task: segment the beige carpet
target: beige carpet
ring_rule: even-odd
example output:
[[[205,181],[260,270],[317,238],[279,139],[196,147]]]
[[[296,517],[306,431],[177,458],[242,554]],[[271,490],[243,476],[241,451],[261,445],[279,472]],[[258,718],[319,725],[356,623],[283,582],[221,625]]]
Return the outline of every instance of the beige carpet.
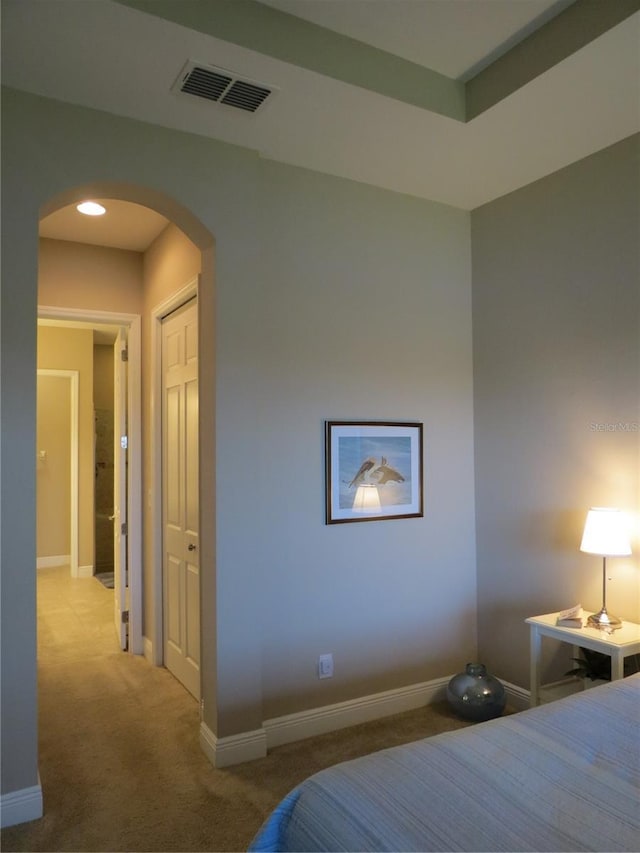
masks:
[[[266,758],[223,770],[213,769],[198,744],[199,713],[197,703],[165,669],[150,666],[145,660],[118,651],[112,617],[113,593],[94,579],[71,580],[67,569],[47,569],[38,571],[40,760],[45,812],[43,819],[2,831],[2,851],[244,851],[266,816],[289,790],[313,772],[348,758],[466,725],[452,716],[445,703],[273,749]]]

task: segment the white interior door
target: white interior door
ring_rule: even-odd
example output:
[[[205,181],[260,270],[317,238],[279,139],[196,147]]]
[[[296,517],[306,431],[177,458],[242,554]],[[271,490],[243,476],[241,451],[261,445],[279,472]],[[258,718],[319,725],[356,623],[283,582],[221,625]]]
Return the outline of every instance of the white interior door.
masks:
[[[114,613],[115,625],[121,648],[125,650],[128,646],[128,594],[127,535],[127,449],[128,443],[127,418],[127,333],[125,328],[121,328],[114,345]]]
[[[198,434],[198,324],[197,301],[193,299],[164,319],[162,325],[163,427],[163,584],[164,660],[167,667],[198,700],[200,696],[200,590],[199,565]]]

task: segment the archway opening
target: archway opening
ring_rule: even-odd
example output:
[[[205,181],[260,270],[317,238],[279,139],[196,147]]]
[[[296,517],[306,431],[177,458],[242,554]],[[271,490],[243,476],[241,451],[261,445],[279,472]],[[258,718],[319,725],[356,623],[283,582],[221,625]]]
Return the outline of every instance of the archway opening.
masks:
[[[128,326],[129,332],[136,327],[140,377],[137,393],[140,412],[137,434],[139,457],[129,482],[129,497],[137,493],[138,507],[131,510],[127,520],[130,525],[138,512],[139,550],[129,567],[129,600],[136,632],[128,651],[144,655],[152,664],[163,664],[161,613],[162,577],[162,556],[157,545],[162,489],[158,474],[160,449],[154,436],[162,405],[154,391],[153,325],[161,315],[157,306],[168,303],[174,308],[185,291],[197,291],[199,338],[201,345],[199,364],[199,415],[200,459],[208,459],[207,466],[199,465],[200,510],[214,506],[215,470],[213,465],[215,440],[213,415],[215,398],[214,325],[214,241],[212,235],[188,210],[170,198],[151,189],[130,184],[106,182],[74,187],[50,199],[41,209],[41,223],[87,199],[113,200],[121,205],[148,209],[164,218],[165,224],[146,247],[134,249],[106,243],[80,241],[71,231],[40,239],[38,313],[52,323],[83,325],[95,330],[104,324]],[[215,535],[211,512],[207,511],[207,525],[203,526],[199,548],[202,567],[201,584],[212,601],[211,590],[215,590]],[[209,653],[201,662],[201,681],[216,685],[210,671],[216,666]],[[215,620],[215,609],[210,610],[201,628],[213,630],[206,620]],[[136,264],[139,272],[139,288],[130,288]],[[127,269],[124,279],[116,280]]]

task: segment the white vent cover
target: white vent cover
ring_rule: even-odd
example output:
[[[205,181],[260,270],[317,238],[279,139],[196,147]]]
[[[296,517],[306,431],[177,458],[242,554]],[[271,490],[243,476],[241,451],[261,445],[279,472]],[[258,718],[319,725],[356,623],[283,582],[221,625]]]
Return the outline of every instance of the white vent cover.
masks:
[[[268,86],[240,78],[232,72],[217,67],[204,65],[190,61],[185,65],[173,86],[172,91],[187,94],[252,113],[256,112],[274,92],[273,87]]]

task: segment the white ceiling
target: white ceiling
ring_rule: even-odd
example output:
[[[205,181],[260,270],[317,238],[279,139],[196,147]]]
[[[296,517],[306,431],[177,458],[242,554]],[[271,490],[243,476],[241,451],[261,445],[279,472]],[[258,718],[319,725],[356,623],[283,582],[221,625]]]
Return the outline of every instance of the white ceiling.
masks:
[[[470,210],[544,176],[640,130],[640,12],[633,15],[466,124],[133,9],[111,0],[3,0],[2,83],[15,88],[255,149],[260,156]],[[467,77],[568,4],[549,0],[263,0],[268,4],[453,77]],[[268,83],[280,90],[261,112],[251,115],[170,91],[179,73],[188,59],[232,70],[247,78]]]
[[[526,35],[571,4],[574,0],[260,0],[265,4],[376,47],[455,79],[464,79],[498,57]]]

